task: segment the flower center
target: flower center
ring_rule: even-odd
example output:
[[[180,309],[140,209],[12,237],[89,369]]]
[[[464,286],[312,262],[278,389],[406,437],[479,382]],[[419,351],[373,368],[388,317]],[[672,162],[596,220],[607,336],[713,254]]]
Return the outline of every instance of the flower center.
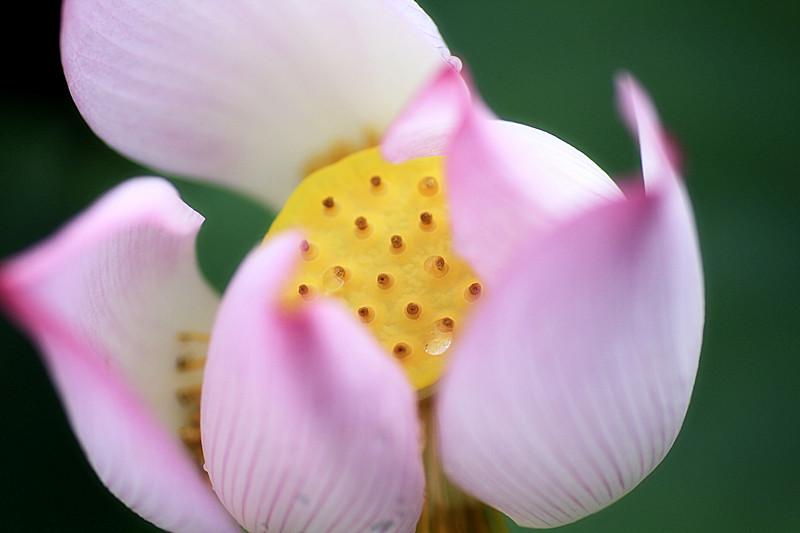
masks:
[[[402,365],[411,383],[419,390],[434,385],[444,368],[446,354],[470,305],[481,295],[482,287],[468,264],[454,253],[450,235],[441,157],[420,158],[396,165],[384,161],[376,147],[356,153],[311,174],[297,188],[273,223],[265,239],[282,230],[300,226],[307,237],[297,244],[301,263],[287,290],[289,301],[298,304],[325,295],[335,296],[346,302],[356,317],[370,329],[379,341]]]

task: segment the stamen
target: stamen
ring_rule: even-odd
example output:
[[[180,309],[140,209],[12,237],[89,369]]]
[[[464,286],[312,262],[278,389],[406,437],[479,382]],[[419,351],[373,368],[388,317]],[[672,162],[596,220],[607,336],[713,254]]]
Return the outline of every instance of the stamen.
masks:
[[[210,339],[210,335],[208,333],[194,332],[190,332],[185,331],[178,333],[178,341],[184,343],[193,342],[204,343],[208,343]]]
[[[300,248],[301,254],[304,260],[311,261],[317,257],[319,253],[319,248],[314,244],[304,239],[301,241]]]
[[[421,313],[421,309],[420,305],[415,302],[409,302],[406,306],[404,311],[406,316],[411,319],[418,319]]]
[[[306,284],[300,284],[298,287],[298,293],[303,300],[309,301],[315,298],[317,294],[316,288],[312,285]]]
[[[328,196],[322,200],[323,210],[324,214],[328,216],[332,217],[337,215],[341,209],[341,206],[335,202],[333,196]]]
[[[411,352],[411,346],[403,342],[398,342],[393,348],[393,355],[399,359],[407,357]]]
[[[419,227],[424,231],[433,231],[436,227],[436,222],[434,221],[432,213],[428,212],[424,212],[420,214],[420,220]]]
[[[198,370],[204,368],[206,361],[206,357],[191,357],[184,355],[178,358],[176,362],[177,369],[181,371],[187,371]]]
[[[355,229],[355,233],[356,237],[364,239],[370,236],[372,232],[372,227],[364,216],[358,216],[354,221]]]
[[[406,246],[402,236],[398,235],[392,235],[390,239],[391,245],[390,252],[394,254],[400,254],[404,252],[406,248]]]
[[[482,291],[482,287],[480,283],[474,282],[464,289],[464,297],[466,300],[471,302],[477,300],[480,296]]]
[[[446,275],[449,270],[449,267],[442,256],[430,256],[425,260],[424,267],[425,272],[435,278],[440,278]]]
[[[357,314],[361,322],[367,324],[373,321],[375,316],[375,312],[373,308],[368,306],[363,306],[358,308]]]
[[[185,405],[195,405],[199,406],[201,393],[201,384],[195,384],[178,389],[176,394],[179,401]]]
[[[383,196],[387,193],[389,188],[387,183],[380,176],[376,175],[370,178],[370,191],[373,195],[378,196]]]
[[[190,446],[200,444],[201,440],[201,434],[199,426],[187,425],[179,428],[178,431],[180,436],[184,443]]]
[[[380,273],[377,277],[377,283],[378,287],[385,290],[391,288],[394,284],[394,278],[391,274],[387,273]]]
[[[423,177],[419,182],[418,187],[419,192],[424,196],[432,196],[438,192],[439,188],[437,180],[433,176]]]

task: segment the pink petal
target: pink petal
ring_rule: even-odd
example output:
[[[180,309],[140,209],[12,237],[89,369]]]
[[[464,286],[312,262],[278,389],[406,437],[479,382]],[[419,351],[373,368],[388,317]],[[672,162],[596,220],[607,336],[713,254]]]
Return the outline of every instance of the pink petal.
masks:
[[[675,142],[665,131],[661,124],[655,107],[647,94],[635,78],[628,73],[621,73],[616,78],[617,104],[621,116],[633,136],[639,140],[645,189],[649,192],[656,187],[673,185],[678,179],[676,163],[681,160],[680,151],[675,147]]]
[[[183,204],[171,184],[156,178],[138,178],[117,187],[54,236],[29,251],[3,264],[0,270],[0,302],[40,346],[77,437],[99,477],[115,495],[143,517],[164,528],[174,532],[236,531],[229,516],[223,511],[177,434],[177,427],[186,422],[186,414],[175,397],[179,377],[175,365],[178,349],[178,331],[209,331],[217,298],[207,289],[196,268],[193,242],[203,218]]]
[[[610,178],[581,152],[546,132],[515,123],[484,119],[480,108],[471,107],[467,111],[450,147],[447,168],[450,215],[455,245],[462,256],[468,259],[487,284],[496,279],[503,265],[514,261],[522,249],[532,246],[535,241],[559,223],[592,206],[621,198],[622,194]]]
[[[168,172],[223,182],[279,206],[295,187],[313,158],[329,152],[339,142],[355,147],[373,142],[413,93],[449,56],[431,21],[412,2],[361,0],[341,2],[227,0],[223,2],[120,2],[113,0],[67,0],[63,6],[62,59],[74,101],[93,130],[113,147],[128,156]]]
[[[605,507],[632,489],[662,460],[675,439],[684,418],[696,373],[704,320],[703,283],[693,219],[683,188],[674,180],[670,186],[656,187],[650,196],[607,202],[562,224],[538,241],[518,249],[514,262],[503,271],[503,289],[488,294],[453,355],[452,367],[441,384],[438,408],[442,455],[446,472],[462,487],[510,516],[522,526],[549,527],[571,522]],[[659,137],[651,134],[641,137],[643,154],[659,153]],[[653,133],[657,118],[649,114],[638,128]],[[672,177],[656,177],[662,184]]]
[[[472,89],[474,100],[470,96],[470,85],[453,68],[443,67],[438,74],[402,112],[382,139],[382,153],[388,160],[396,162],[431,155],[447,155],[448,195],[453,234],[457,248],[486,282],[494,281],[501,266],[509,261],[520,247],[528,245],[559,222],[593,205],[622,197],[621,192],[609,177],[582,153],[548,133],[515,123],[496,120]]]
[[[215,490],[230,513],[249,531],[321,531],[349,533],[356,531],[413,531],[425,497],[420,448],[421,438],[414,394],[400,368],[350,314],[331,301],[318,301],[293,312],[286,309],[282,299],[298,249],[299,238],[295,235],[277,237],[245,259],[224,297],[212,337],[203,390],[202,435],[208,471]]]
[[[390,162],[397,163],[420,157],[446,155],[452,141],[454,131],[471,105],[469,89],[466,83],[454,68],[445,66],[412,100],[395,119],[381,140],[381,151],[384,158]]]

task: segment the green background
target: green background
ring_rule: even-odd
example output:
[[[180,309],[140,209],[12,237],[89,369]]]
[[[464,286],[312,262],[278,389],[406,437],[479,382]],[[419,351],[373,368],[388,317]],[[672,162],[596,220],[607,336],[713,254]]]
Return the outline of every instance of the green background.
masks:
[[[798,143],[800,71],[800,9],[797,2],[558,2],[514,1],[456,2],[422,1],[455,53],[464,59],[489,105],[502,117],[549,130],[582,150],[613,175],[636,169],[638,155],[614,115],[611,78],[620,67],[634,72],[651,92],[667,125],[679,138],[686,155],[687,182],[696,211],[707,282],[707,325],[697,384],[683,430],[668,457],[638,488],[613,506],[562,530],[566,532],[631,531],[635,532],[800,531],[800,432],[799,371],[800,287],[800,194]],[[58,63],[58,4],[34,3],[13,21],[21,33],[5,32],[0,153],[0,257],[5,257],[45,236],[111,186],[142,171],[104,146],[86,127],[70,102]],[[34,349],[7,322],[0,320],[0,456],[5,459],[0,471],[0,530],[58,532],[147,531],[149,527],[106,492],[86,464]],[[250,204],[185,185],[185,197],[216,224],[202,238],[210,250],[233,222],[249,229],[211,267],[221,279],[231,272],[237,259],[261,234],[267,217]]]

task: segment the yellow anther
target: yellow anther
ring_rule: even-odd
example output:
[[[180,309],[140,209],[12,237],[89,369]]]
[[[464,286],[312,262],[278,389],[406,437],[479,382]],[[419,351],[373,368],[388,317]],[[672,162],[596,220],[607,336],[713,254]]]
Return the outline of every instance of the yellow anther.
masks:
[[[178,389],[176,394],[179,401],[186,405],[199,405],[201,393],[201,385],[199,384],[183,387]]]
[[[199,370],[204,368],[206,361],[206,357],[196,357],[182,356],[177,359],[176,364],[178,370],[185,371]]]
[[[413,386],[419,390],[428,388],[438,380],[444,369],[449,347],[460,331],[457,325],[470,307],[469,287],[478,281],[469,266],[455,254],[451,241],[442,158],[435,157],[412,160],[398,165],[385,162],[376,148],[356,153],[313,173],[301,183],[274,222],[266,238],[286,229],[299,228],[307,240],[299,245],[302,258],[285,294],[290,305],[296,305],[305,299],[299,288],[302,284],[308,287],[308,294],[340,298],[349,306],[354,315],[401,364]]]

